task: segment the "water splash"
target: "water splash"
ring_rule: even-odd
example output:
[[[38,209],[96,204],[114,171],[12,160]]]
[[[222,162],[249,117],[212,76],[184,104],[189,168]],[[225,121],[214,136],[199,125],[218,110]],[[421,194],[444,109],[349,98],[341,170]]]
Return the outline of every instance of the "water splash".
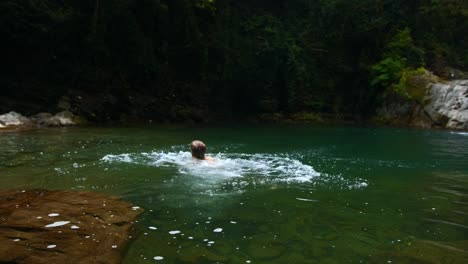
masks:
[[[201,161],[192,158],[189,152],[180,151],[178,152],[157,152],[133,154],[106,155],[100,160],[110,163],[125,163],[142,165],[160,167],[175,167],[182,174],[187,174],[200,177],[209,178],[230,178],[250,176],[259,176],[286,182],[307,182],[322,174],[314,170],[312,166],[303,163],[286,155],[256,154],[216,154],[213,161]]]
[[[195,176],[197,178],[203,180],[203,189],[209,186],[215,187],[222,181],[227,189],[242,191],[248,186],[254,185],[274,184],[275,182],[296,183],[306,183],[312,187],[348,189],[360,189],[368,187],[368,182],[361,178],[349,179],[340,175],[333,175],[317,172],[312,166],[305,164],[300,161],[302,155],[286,154],[254,154],[232,153],[219,153],[213,156],[214,161],[201,161],[192,158],[190,152],[183,151],[173,152],[154,151],[149,153],[145,152],[141,153],[127,153],[116,155],[106,155],[100,161],[107,163],[125,163],[134,165],[172,168],[177,169],[181,175]],[[202,191],[211,196],[216,195],[220,195],[219,191],[214,191],[210,189]]]

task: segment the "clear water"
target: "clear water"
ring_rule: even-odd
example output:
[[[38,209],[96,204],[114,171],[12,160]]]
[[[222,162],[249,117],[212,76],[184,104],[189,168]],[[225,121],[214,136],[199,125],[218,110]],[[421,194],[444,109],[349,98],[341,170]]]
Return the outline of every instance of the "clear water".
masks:
[[[275,127],[235,126],[225,127],[153,126],[152,127],[51,129],[19,133],[0,134],[0,189],[23,189],[34,188],[90,190],[118,195],[146,210],[139,220],[124,256],[124,263],[366,263],[468,263],[468,133],[461,132],[376,128],[332,127]],[[193,138],[205,141],[214,162],[192,160],[187,147]]]

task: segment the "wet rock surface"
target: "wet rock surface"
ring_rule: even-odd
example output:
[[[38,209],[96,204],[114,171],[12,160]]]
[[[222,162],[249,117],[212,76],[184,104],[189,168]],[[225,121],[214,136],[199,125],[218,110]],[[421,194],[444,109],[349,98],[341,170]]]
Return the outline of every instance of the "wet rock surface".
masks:
[[[90,192],[62,191],[30,190],[26,191],[0,191],[0,263],[114,263],[121,263],[121,251],[127,242],[133,221],[143,210],[113,196]]]

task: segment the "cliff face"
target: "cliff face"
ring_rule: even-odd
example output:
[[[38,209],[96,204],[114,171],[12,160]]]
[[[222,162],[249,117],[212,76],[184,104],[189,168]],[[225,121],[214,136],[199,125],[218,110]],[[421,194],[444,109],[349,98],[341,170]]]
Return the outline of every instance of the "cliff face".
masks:
[[[443,127],[453,129],[461,129],[468,130],[468,80],[455,80],[446,84],[438,83],[431,85],[428,89],[428,94],[429,104],[424,107],[424,108],[427,113],[435,123]]]
[[[438,82],[428,84],[426,88],[423,100],[408,99],[397,95],[390,95],[386,97],[382,105],[377,111],[377,120],[386,124],[428,128],[442,128],[468,130],[468,79],[464,80],[455,80],[444,83]]]

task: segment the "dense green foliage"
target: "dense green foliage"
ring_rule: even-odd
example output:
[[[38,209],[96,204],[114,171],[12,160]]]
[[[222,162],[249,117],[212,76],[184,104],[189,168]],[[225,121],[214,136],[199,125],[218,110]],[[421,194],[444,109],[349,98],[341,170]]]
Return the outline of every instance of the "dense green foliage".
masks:
[[[437,72],[447,66],[468,70],[468,1],[461,0],[250,0],[4,0],[0,2],[0,33],[2,37],[2,63],[0,82],[7,96],[39,98],[45,102],[56,102],[60,96],[79,90],[92,94],[111,94],[122,105],[126,104],[125,98],[139,93],[153,100],[143,112],[133,115],[160,116],[172,111],[186,115],[194,109],[226,117],[268,112],[296,113],[303,112],[347,113],[361,115],[372,113],[381,94],[389,87],[396,87],[405,72],[424,67]],[[132,110],[116,107],[111,110],[131,114]]]

